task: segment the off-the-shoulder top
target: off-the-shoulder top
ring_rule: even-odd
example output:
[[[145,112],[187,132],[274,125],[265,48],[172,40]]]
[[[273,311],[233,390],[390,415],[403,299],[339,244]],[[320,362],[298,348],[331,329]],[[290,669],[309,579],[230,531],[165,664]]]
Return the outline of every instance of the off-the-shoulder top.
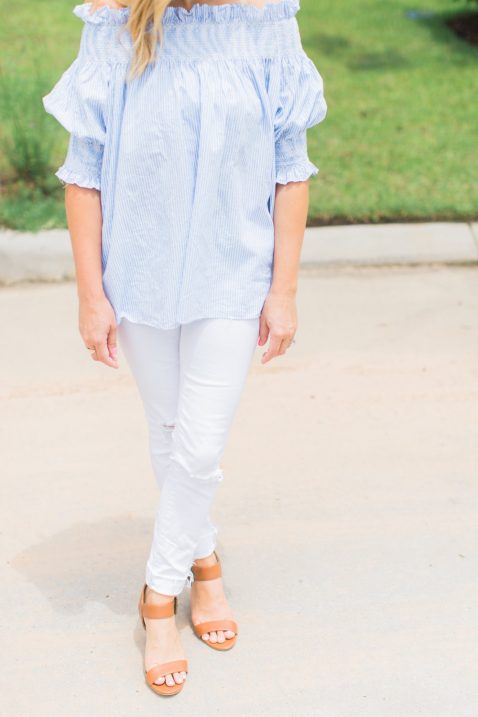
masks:
[[[327,111],[321,75],[302,47],[297,18],[300,0],[282,0],[259,8],[242,2],[219,5],[195,4],[191,10],[168,6],[163,17],[164,40],[156,57],[140,77],[126,81],[132,54],[132,40],[126,26],[129,8],[113,9],[105,6],[91,13],[91,2],[75,6],[73,13],[85,22],[77,57],[43,100],[44,107],[70,132],[67,156],[56,174],[62,182],[100,190],[102,210],[102,254],[103,286],[117,317],[166,329],[201,318],[253,318],[259,316],[272,279],[274,239],[273,216],[276,184],[305,181],[319,172],[307,155],[307,129],[323,120]]]

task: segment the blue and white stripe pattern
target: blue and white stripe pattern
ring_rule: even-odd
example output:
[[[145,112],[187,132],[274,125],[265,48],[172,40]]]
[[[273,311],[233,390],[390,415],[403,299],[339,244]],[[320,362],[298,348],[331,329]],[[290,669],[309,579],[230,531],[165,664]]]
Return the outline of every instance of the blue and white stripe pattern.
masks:
[[[101,8],[90,14],[91,2],[76,6],[73,12],[85,22],[78,56],[43,100],[44,106],[70,133],[68,153],[56,176],[63,182],[100,190],[103,216],[102,241],[103,286],[119,321],[123,318],[165,329],[201,318],[253,318],[259,316],[271,282],[274,244],[273,210],[276,183],[307,180],[319,170],[308,158],[306,129],[322,121],[327,111],[321,75],[303,49],[296,17],[300,0],[279,0],[260,9],[242,2],[219,5],[196,4],[190,9],[167,7],[163,20],[164,44],[143,75],[128,83],[126,77],[132,55],[131,38],[126,27],[129,9]]]

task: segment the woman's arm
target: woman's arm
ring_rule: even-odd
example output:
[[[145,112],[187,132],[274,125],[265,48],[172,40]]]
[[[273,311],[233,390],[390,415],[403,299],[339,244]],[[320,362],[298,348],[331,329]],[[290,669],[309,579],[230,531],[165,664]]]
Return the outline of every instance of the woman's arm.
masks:
[[[95,347],[96,351],[92,354],[92,358],[114,368],[118,368],[116,333],[116,323],[114,311],[104,292],[102,281],[101,246],[102,220],[100,191],[94,189],[84,188],[74,184],[67,184],[65,188],[65,206],[76,271],[77,288],[79,300],[79,329],[86,347]]]
[[[276,356],[284,354],[291,344],[297,328],[297,320],[296,297],[300,256],[305,231],[309,201],[309,181],[302,181],[276,185],[274,212],[275,239],[272,283],[261,313],[259,340],[258,345],[263,346],[270,338],[268,350],[263,353],[261,362],[265,363]]]

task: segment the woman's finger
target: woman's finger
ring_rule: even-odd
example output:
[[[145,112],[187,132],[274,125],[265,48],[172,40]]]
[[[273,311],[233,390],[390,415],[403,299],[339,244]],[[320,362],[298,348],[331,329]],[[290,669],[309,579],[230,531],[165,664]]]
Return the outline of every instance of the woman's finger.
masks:
[[[112,365],[112,360],[109,353],[106,338],[105,340],[96,344],[96,355],[99,361],[104,363],[107,365]]]
[[[115,365],[117,365],[117,330],[116,325],[112,325],[108,334],[107,341],[107,345],[110,358],[112,359]]]
[[[288,337],[284,342],[283,353],[284,353],[293,345],[294,341],[294,337],[292,335],[289,339]]]
[[[93,340],[89,340],[89,341],[84,339],[86,349],[89,351],[90,355],[93,360],[97,360],[95,343]]]
[[[281,342],[280,347],[279,345],[278,355],[284,355],[289,345],[287,339],[283,339]]]
[[[278,355],[278,351],[280,347],[282,340],[283,339],[279,336],[271,333],[270,337],[268,350],[264,353],[261,359],[262,363],[266,363],[274,357]]]
[[[263,346],[266,342],[269,334],[269,330],[265,316],[261,313],[260,319],[259,332],[259,336],[258,345]]]

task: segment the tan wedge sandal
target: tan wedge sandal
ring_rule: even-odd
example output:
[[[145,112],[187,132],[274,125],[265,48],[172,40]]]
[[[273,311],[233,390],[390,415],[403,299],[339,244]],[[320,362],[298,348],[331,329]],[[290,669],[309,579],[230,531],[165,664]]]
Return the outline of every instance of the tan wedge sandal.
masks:
[[[157,694],[164,696],[176,695],[184,687],[184,682],[173,686],[169,686],[164,683],[161,685],[155,684],[155,680],[159,677],[165,676],[174,672],[188,672],[188,665],[187,660],[181,659],[155,665],[145,672],[146,681],[149,687]],[[138,605],[139,615],[144,628],[146,629],[146,624],[144,618],[151,619],[161,619],[171,617],[175,615],[177,610],[177,600],[176,596],[170,603],[163,605],[145,604],[145,597],[147,585],[145,584],[142,589]]]
[[[194,632],[200,638],[202,642],[214,649],[219,650],[228,650],[232,648],[237,641],[238,627],[235,621],[228,619],[221,619],[219,620],[209,621],[193,625]],[[222,576],[222,571],[220,561],[216,551],[213,551],[217,561],[213,566],[198,566],[193,563],[191,569],[194,576],[194,581],[212,580]],[[227,639],[222,643],[214,643],[209,640],[203,640],[201,635],[217,630],[226,631],[230,630],[236,633],[233,638]]]

